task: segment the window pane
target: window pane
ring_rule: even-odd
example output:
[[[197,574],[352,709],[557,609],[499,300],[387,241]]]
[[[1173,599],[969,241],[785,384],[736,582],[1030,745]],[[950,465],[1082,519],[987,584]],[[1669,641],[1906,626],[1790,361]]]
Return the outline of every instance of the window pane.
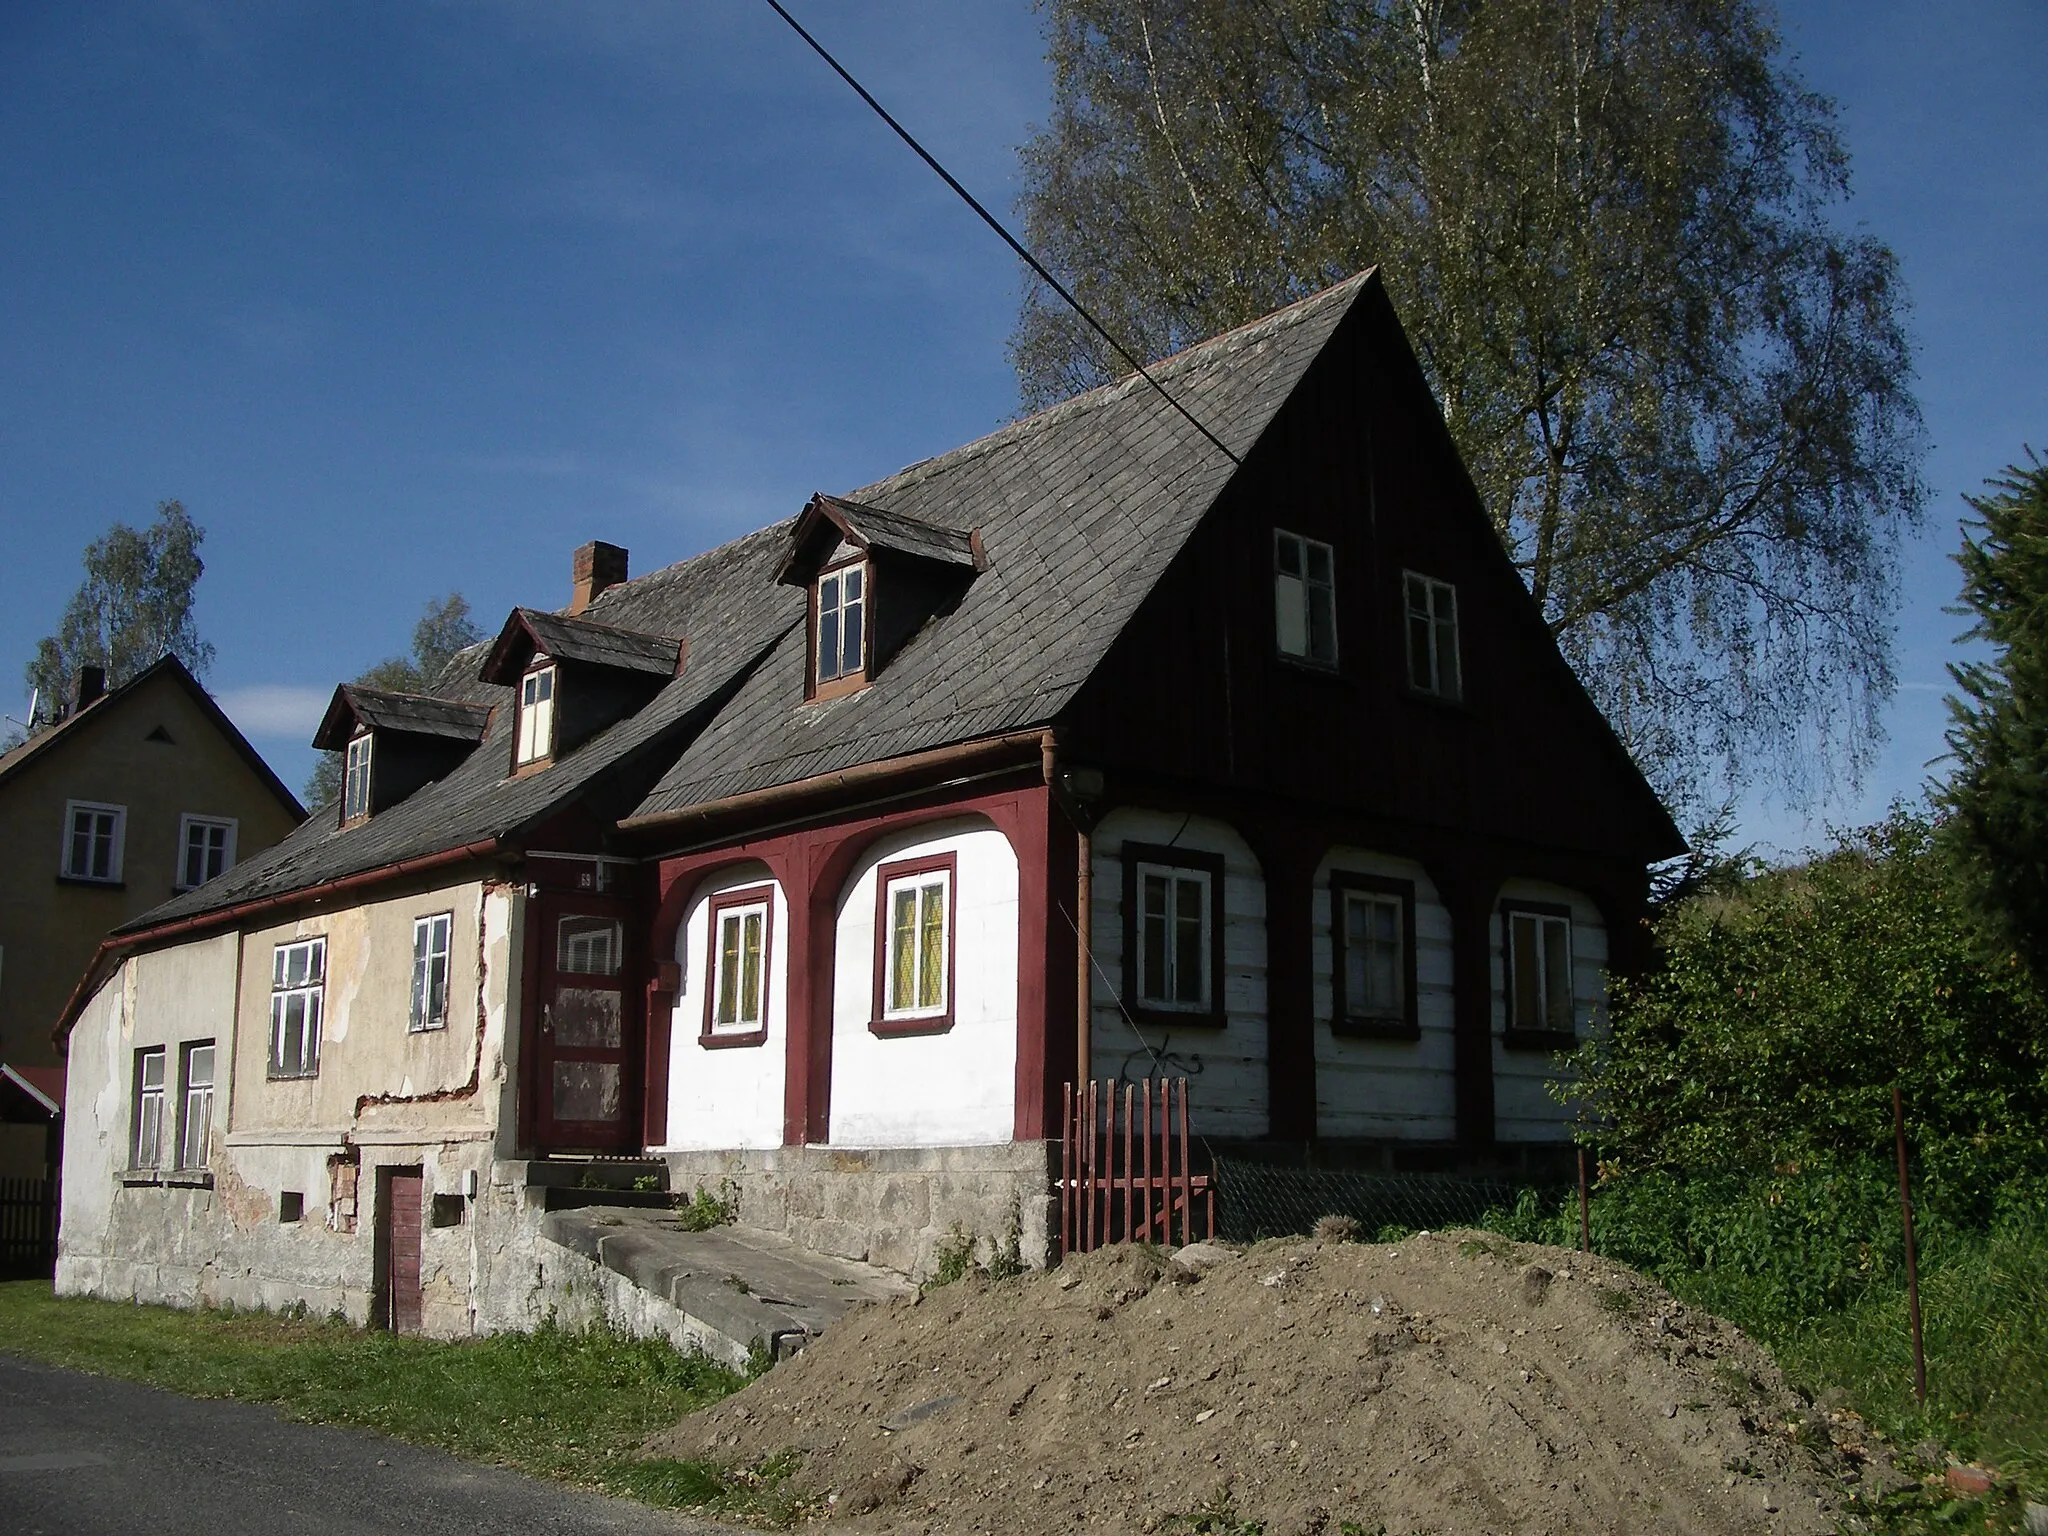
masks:
[[[188,1058],[188,1082],[202,1086],[211,1086],[213,1081],[214,1047],[207,1045],[192,1048]]]
[[[1334,617],[1334,595],[1329,587],[1312,587],[1307,590],[1306,632],[1306,655],[1311,659],[1326,663],[1335,662],[1337,652]]]
[[[1140,927],[1141,975],[1141,994],[1145,999],[1157,1001],[1171,1000],[1167,985],[1167,879],[1162,875],[1148,874],[1142,877],[1142,902]]]
[[[141,1075],[142,1086],[146,1089],[161,1089],[164,1083],[165,1057],[163,1051],[152,1051],[142,1056]]]
[[[1309,654],[1309,624],[1306,593],[1299,579],[1282,574],[1275,579],[1276,642],[1283,655],[1304,656]]]
[[[919,1007],[938,1008],[944,1005],[945,957],[946,884],[935,883],[922,888],[922,939],[920,965]]]
[[[410,1005],[410,1026],[416,1030],[424,1027],[428,1021],[428,986],[429,958],[424,949],[419,929],[416,927],[416,937]]]
[[[1572,970],[1569,952],[1569,924],[1562,920],[1549,918],[1543,925],[1546,996],[1545,1027],[1568,1032],[1574,1028]]]
[[[819,677],[823,681],[839,676],[839,613],[835,608],[829,611],[821,610],[819,621],[818,656]]]
[[[750,912],[744,915],[742,926],[742,960],[738,1019],[751,1024],[758,1024],[762,1017],[761,995],[762,987],[762,947],[764,916],[761,912]]]
[[[592,916],[573,916],[560,919],[558,930],[558,970],[580,974],[609,976],[619,974],[622,958],[622,929],[618,921]]]
[[[916,991],[917,927],[918,894],[915,887],[905,886],[892,891],[891,898],[890,996],[889,1007],[892,1011],[909,1010],[915,1006]]]
[[[720,1024],[732,1024],[738,1012],[739,961],[741,925],[738,914],[726,914],[720,919],[719,948],[717,973],[717,998],[713,1022]]]
[[[620,992],[608,988],[561,986],[556,989],[549,1017],[556,1046],[579,1048],[618,1049],[623,1043]]]
[[[1329,546],[1309,541],[1306,545],[1306,575],[1312,583],[1328,586],[1332,580],[1332,555]]]
[[[1412,687],[1422,691],[1434,691],[1434,670],[1431,664],[1431,646],[1432,628],[1426,616],[1411,612],[1408,621],[1409,680]]]
[[[859,602],[863,596],[863,568],[856,566],[844,571],[841,575],[843,599],[848,604]]]
[[[618,1064],[572,1061],[553,1063],[551,1090],[553,1120],[572,1122],[607,1122],[619,1119],[623,1070]]]
[[[1206,965],[1204,884],[1197,880],[1183,878],[1176,881],[1175,944],[1175,1001],[1197,1004],[1208,1000],[1204,977]]]
[[[280,1064],[283,1071],[296,1072],[304,1058],[305,1021],[307,997],[302,993],[289,993],[283,999],[284,1022],[281,1038]]]
[[[1516,1028],[1542,1028],[1541,960],[1536,919],[1532,914],[1511,914],[1511,965],[1513,988],[1510,1023]]]
[[[445,1022],[447,1010],[448,958],[444,950],[430,959],[427,1000],[428,1022],[435,1025]]]
[[[1276,571],[1282,575],[1299,577],[1303,574],[1302,551],[1301,541],[1294,535],[1283,533],[1276,533]]]
[[[1444,611],[1452,617],[1438,617],[1435,633],[1435,653],[1437,676],[1437,691],[1452,699],[1461,697],[1461,684],[1454,605],[1449,602],[1447,589]]]
[[[862,669],[864,661],[863,643],[864,639],[864,604],[856,598],[850,598],[843,610],[843,640],[839,671],[842,676],[854,674]],[[857,590],[857,573],[849,573],[851,585]]]

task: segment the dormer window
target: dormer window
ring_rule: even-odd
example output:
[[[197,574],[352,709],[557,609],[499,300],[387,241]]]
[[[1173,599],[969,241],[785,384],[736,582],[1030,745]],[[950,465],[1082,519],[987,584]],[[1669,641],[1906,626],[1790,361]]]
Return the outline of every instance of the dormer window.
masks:
[[[552,663],[533,667],[526,672],[521,683],[516,757],[514,762],[521,766],[547,759],[552,753],[554,730],[554,701],[555,669]]]
[[[815,682],[821,689],[830,684],[841,684],[833,692],[843,691],[863,680],[866,668],[866,562],[854,562],[823,574],[816,587],[816,617],[814,637]]]
[[[371,773],[374,736],[370,731],[364,730],[351,739],[347,745],[344,777],[343,822],[352,822],[367,817],[371,809]]]

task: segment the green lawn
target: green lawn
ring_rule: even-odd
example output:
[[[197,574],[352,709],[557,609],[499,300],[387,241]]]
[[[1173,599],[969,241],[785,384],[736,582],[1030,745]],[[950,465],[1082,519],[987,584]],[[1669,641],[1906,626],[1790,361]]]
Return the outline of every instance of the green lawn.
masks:
[[[643,1460],[637,1449],[649,1434],[742,1386],[743,1378],[703,1357],[680,1354],[666,1344],[605,1333],[574,1334],[552,1329],[451,1343],[399,1337],[336,1323],[252,1313],[197,1311],[54,1297],[47,1281],[0,1283],[0,1349],[57,1365],[134,1380],[191,1395],[272,1403],[292,1419],[364,1427],[471,1459],[671,1506],[771,1520],[784,1513],[778,1469],[734,1474],[709,1464]]]

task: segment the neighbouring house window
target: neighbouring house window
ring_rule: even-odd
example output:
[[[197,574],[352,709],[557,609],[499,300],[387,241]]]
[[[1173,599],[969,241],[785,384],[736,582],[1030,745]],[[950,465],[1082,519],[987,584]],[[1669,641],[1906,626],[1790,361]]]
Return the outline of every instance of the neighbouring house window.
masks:
[[[274,946],[271,1012],[271,1044],[268,1075],[274,1078],[317,1076],[324,993],[325,937]]]
[[[165,1091],[166,1049],[158,1047],[137,1051],[135,1057],[135,1087],[131,1166],[140,1169],[159,1167],[161,1162]]]
[[[368,816],[371,805],[371,774],[374,736],[366,730],[352,739],[347,746],[344,774],[343,821],[353,821]]]
[[[1531,905],[1505,906],[1502,910],[1505,944],[1506,987],[1508,1007],[1507,1026],[1510,1033],[1568,1035],[1575,1033],[1575,1009],[1570,918],[1568,908]]]
[[[1450,584],[1408,571],[1404,575],[1409,681],[1414,690],[1451,700],[1461,699],[1462,692],[1455,588]]]
[[[67,879],[113,883],[121,881],[126,811],[123,806],[73,801],[67,803],[66,836],[61,871]]]
[[[1331,545],[1276,529],[1274,545],[1276,643],[1282,655],[1333,667],[1337,661],[1334,583],[1334,554]]]
[[[1124,848],[1125,890],[1126,994],[1135,1012],[1168,1017],[1177,1022],[1223,1022],[1221,990],[1221,899],[1224,872],[1222,856],[1186,849],[1127,843]]]
[[[555,681],[555,667],[550,663],[531,667],[522,678],[521,683],[515,764],[523,765],[549,758],[552,748]]]
[[[452,913],[442,913],[413,920],[413,974],[409,1028],[415,1032],[442,1028],[447,1022],[449,975],[449,961]]]
[[[957,868],[954,854],[883,864],[878,869],[878,990],[875,1027],[884,1034],[893,1026],[912,1032],[949,1028],[952,1021],[954,951],[951,909]]]
[[[191,889],[217,877],[233,864],[237,824],[234,820],[186,815],[181,820],[179,889]]]
[[[198,1169],[206,1167],[214,1094],[215,1047],[213,1041],[189,1043],[182,1048],[181,1080],[182,1085],[178,1167],[182,1169]]]
[[[815,641],[816,679],[819,684],[861,676],[865,666],[866,566],[860,562],[823,574],[818,581]]]
[[[761,886],[714,895],[709,906],[710,958],[706,973],[709,985],[704,1035],[708,1041],[765,1040],[768,972],[772,939],[771,891]]]
[[[1412,882],[1340,871],[1331,876],[1333,1028],[1337,1033],[1412,1036],[1416,1026],[1414,962],[1414,899]]]

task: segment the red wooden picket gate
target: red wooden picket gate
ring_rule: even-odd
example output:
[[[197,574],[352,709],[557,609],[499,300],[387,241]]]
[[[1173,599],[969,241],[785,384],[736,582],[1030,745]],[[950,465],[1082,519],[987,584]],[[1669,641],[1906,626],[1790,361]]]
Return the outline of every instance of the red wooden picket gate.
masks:
[[[1061,1197],[1061,1240],[1063,1253],[1088,1252],[1111,1242],[1142,1241],[1176,1246],[1215,1236],[1215,1192],[1209,1172],[1195,1173],[1188,1124],[1188,1085],[1185,1078],[1148,1080],[1138,1084],[1110,1080],[1064,1085]]]

